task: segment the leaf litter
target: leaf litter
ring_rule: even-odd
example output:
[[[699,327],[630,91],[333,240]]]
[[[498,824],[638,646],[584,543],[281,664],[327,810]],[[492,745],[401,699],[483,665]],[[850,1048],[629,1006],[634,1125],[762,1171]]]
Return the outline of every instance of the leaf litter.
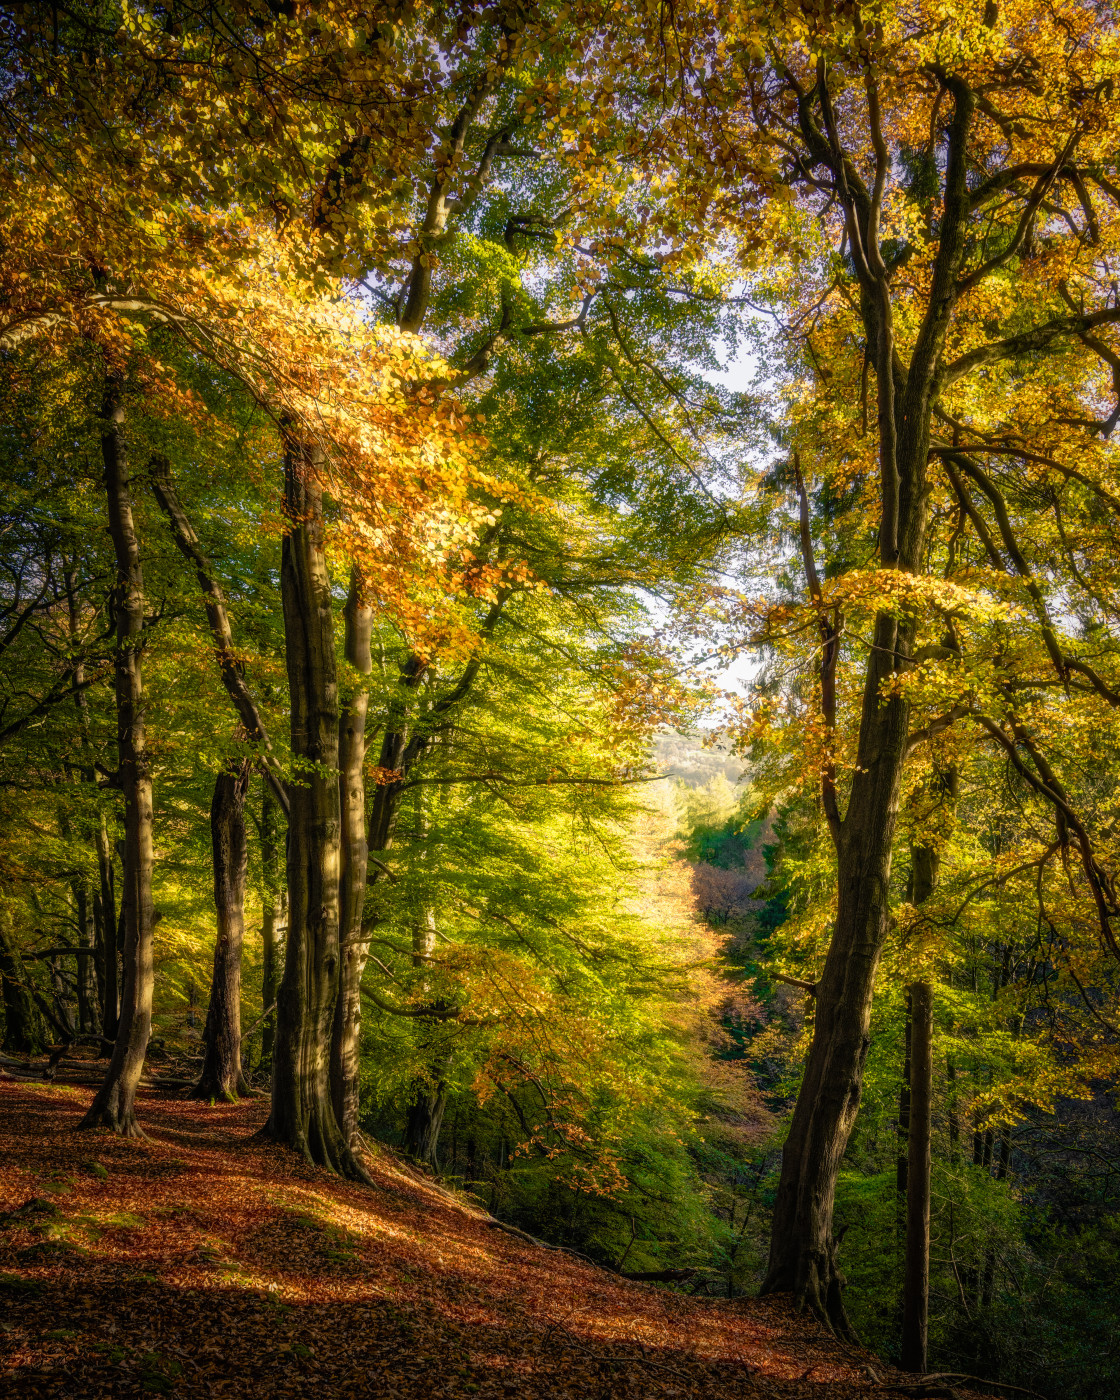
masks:
[[[150,1395],[239,1397],[462,1397],[575,1400],[702,1397],[714,1400],[840,1400],[884,1394],[914,1382],[867,1353],[841,1345],[781,1299],[712,1300],[622,1279],[562,1252],[547,1250],[492,1228],[483,1210],[452,1197],[382,1150],[367,1159],[375,1189],[334,1179],[254,1136],[267,1114],[259,1099],[217,1108],[141,1092],[141,1115],[148,1142],[74,1131],[90,1093],[67,1087],[0,1084],[0,1396],[91,1400]]]

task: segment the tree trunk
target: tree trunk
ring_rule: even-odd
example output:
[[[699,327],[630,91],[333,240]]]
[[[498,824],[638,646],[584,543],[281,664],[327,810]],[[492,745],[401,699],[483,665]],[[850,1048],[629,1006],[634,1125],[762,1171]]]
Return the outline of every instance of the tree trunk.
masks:
[[[438,1166],[438,1143],[447,1104],[448,1088],[446,1081],[440,1077],[433,1083],[418,1084],[415,1088],[413,1100],[408,1111],[404,1141],[405,1150],[417,1159],[434,1167]]]
[[[389,709],[377,767],[396,776],[390,781],[377,783],[371,797],[368,824],[364,838],[352,825],[358,814],[357,796],[347,812],[347,792],[356,793],[358,774],[342,787],[344,840],[354,857],[349,857],[344,843],[344,863],[354,874],[343,893],[343,954],[340,998],[332,1044],[331,1078],[337,1113],[349,1141],[356,1135],[359,1098],[358,1078],[361,1017],[360,986],[376,916],[366,909],[365,892],[386,872],[379,867],[371,880],[368,876],[368,853],[390,850],[404,786],[414,766],[430,746],[430,734],[414,729],[409,722],[410,699],[425,677],[426,664],[418,655],[410,654],[400,669],[400,688]],[[353,576],[348,604],[347,655],[360,674],[368,672],[369,621],[355,613],[353,625],[348,614],[357,603]],[[429,711],[429,719],[447,713],[467,695],[480,668],[482,651],[478,647],[455,684]],[[346,730],[360,723],[359,737],[364,751],[367,699],[363,693],[360,717],[352,705],[343,728],[343,775],[348,767]],[[481,639],[490,636],[510,595],[505,594],[494,602],[480,630]],[[361,860],[361,888],[355,881]],[[365,793],[363,780],[360,800],[364,808]]]
[[[97,928],[96,898],[87,875],[83,872],[73,880],[73,886],[80,953],[77,962],[78,1017],[82,1035],[93,1035],[101,1017],[99,1001],[103,970],[98,964],[103,955]],[[74,697],[84,761],[80,769],[81,781],[92,788],[95,778],[90,738],[89,707],[85,686],[85,667],[79,660],[73,670]],[[72,567],[66,567],[63,574],[67,603],[68,636],[76,650],[79,645],[80,621],[75,573]],[[77,840],[64,808],[60,815],[60,826],[64,838],[74,846]],[[84,824],[80,839],[89,839],[89,826]]]
[[[2,984],[5,1025],[2,1049],[9,1053],[30,1056],[41,1052],[44,1043],[33,998],[27,985],[20,955],[11,931],[11,916],[7,901],[0,896],[0,980]]]
[[[364,766],[365,759],[368,689],[359,681],[343,710],[340,728],[339,779],[341,822],[340,902],[340,987],[333,1020],[330,1071],[332,1103],[346,1143],[355,1148],[359,1140],[361,983],[369,947],[363,926],[368,860]],[[356,566],[352,568],[345,612],[345,657],[360,677],[368,676],[372,668],[371,649],[373,610],[363,595],[361,574]]]
[[[912,1011],[911,1100],[908,1153],[907,1234],[901,1361],[902,1369],[922,1373],[926,1370],[928,1335],[932,1089],[932,992],[929,983],[920,980],[908,989]]]
[[[331,1080],[333,1101],[348,1142],[355,1140],[358,1130],[361,1009],[360,989],[374,921],[366,910],[366,891],[382,872],[368,880],[368,852],[382,852],[391,848],[403,786],[412,765],[426,750],[426,737],[409,735],[407,723],[408,698],[394,700],[388,715],[377,767],[397,775],[392,781],[375,785],[367,826],[359,832],[357,823],[364,818],[365,798],[364,774],[357,756],[359,742],[364,753],[368,695],[362,690],[349,705],[342,729],[340,790],[343,818],[343,886],[340,890],[344,927],[339,1000],[332,1033]],[[356,589],[361,583],[352,576],[347,608],[347,657],[361,675],[370,670],[369,649],[372,620]],[[410,655],[401,669],[401,684],[407,693],[416,689],[425,674],[424,663]]]
[[[842,1301],[842,1283],[832,1229],[836,1178],[860,1103],[875,977],[887,927],[891,860],[908,726],[909,705],[897,693],[881,699],[882,684],[902,667],[909,652],[909,636],[892,616],[879,615],[865,685],[859,748],[847,814],[838,835],[838,899],[835,929],[817,987],[814,1032],[783,1158],[774,1212],[769,1267],[761,1292],[788,1292],[841,1336],[855,1338]]]
[[[67,985],[57,954],[52,954],[48,961],[56,1022],[61,1028],[66,1042],[73,1040],[77,1034],[70,1013],[71,994]],[[74,997],[76,1001],[76,987]]]
[[[905,1001],[904,1051],[903,1071],[899,1091],[899,1108],[897,1133],[899,1144],[896,1166],[896,1191],[900,1197],[905,1198],[907,1187],[908,1165],[908,1151],[911,1105],[911,1068],[913,1023],[912,1000],[908,989]]]
[[[96,1018],[96,987],[93,964],[95,955],[94,908],[89,879],[83,871],[77,871],[70,880],[74,902],[76,945],[75,988],[77,1004],[78,1033],[85,1035],[93,1034]],[[59,831],[64,841],[77,858],[78,839],[64,804],[59,811]]]
[[[1011,1148],[1011,1129],[1004,1125],[1001,1135],[996,1179],[1001,1181],[1007,1178],[1009,1171]]]
[[[282,949],[286,934],[287,918],[287,893],[281,858],[283,838],[279,804],[266,783],[262,797],[261,834],[263,969],[262,986],[262,1013],[265,1017],[262,1029],[261,1066],[271,1071],[275,1041],[275,1012],[269,1013],[277,1001],[279,986]]]
[[[118,741],[118,779],[124,798],[124,848],[122,861],[123,985],[114,1048],[105,1080],[80,1126],[107,1127],[126,1136],[143,1136],[135,1117],[135,1099],[149,1043],[154,974],[152,954],[153,905],[152,900],[152,783],[147,753],[141,659],[144,624],[144,591],[140,555],[125,464],[121,428],[124,416],[119,378],[108,375],[103,413],[102,444],[110,534],[115,548],[117,576],[114,596],[117,642],[114,659]]]
[[[75,882],[75,896],[79,954],[77,960],[77,982],[79,1031],[84,1035],[93,1035],[98,1021],[97,984],[95,975],[96,943],[92,892],[87,877],[81,876]]]
[[[843,1336],[853,1335],[843,1305],[832,1223],[836,1177],[860,1103],[875,976],[888,925],[891,861],[903,768],[909,745],[909,706],[895,684],[910,662],[915,623],[885,611],[876,617],[865,673],[857,751],[846,815],[841,818],[833,773],[822,771],[822,800],[837,852],[837,911],[835,928],[817,989],[814,1033],[783,1159],[773,1221],[769,1267],[762,1291],[789,1291]],[[813,149],[815,159],[827,160],[843,208],[848,249],[858,251],[859,307],[876,382],[880,513],[878,547],[880,568],[919,574],[926,566],[924,546],[928,516],[928,467],[931,416],[941,389],[943,352],[956,299],[970,205],[968,145],[975,99],[962,82],[950,80],[954,109],[949,127],[937,252],[924,313],[904,369],[896,343],[890,274],[879,243],[878,194],[866,186],[831,130]],[[827,725],[836,721],[832,670],[821,669],[821,704]],[[802,545],[810,591],[819,603],[820,591],[806,527]],[[826,77],[822,99],[830,106]]]
[[[407,1113],[404,1143],[405,1150],[418,1159],[436,1168],[439,1138],[447,1102],[448,1088],[444,1074],[450,1062],[445,1058],[433,1076],[417,1079],[413,1089],[413,1097]],[[423,910],[423,918],[415,926],[413,936],[413,964],[421,969],[428,966],[435,950],[436,924],[434,909],[428,907]]]
[[[206,1031],[205,1055],[200,1077],[192,1092],[192,1098],[236,1102],[238,1095],[249,1091],[241,1069],[241,968],[244,933],[244,904],[247,869],[247,845],[244,808],[248,790],[250,763],[246,758],[240,764],[227,766],[217,777],[210,813],[213,860],[213,877],[217,929]]]
[[[283,542],[281,576],[289,686],[294,779],[291,787],[287,861],[289,920],[284,971],[278,998],[270,1116],[264,1132],[300,1152],[308,1161],[350,1175],[365,1175],[340,1130],[331,1100],[329,1074],[331,1031],[339,980],[339,877],[340,873],[339,704],[335,657],[331,583],[324,552],[322,495],[310,449],[289,439],[285,445],[285,508],[287,523]]]
[[[98,919],[102,957],[100,964],[101,978],[99,987],[102,1009],[102,1035],[101,1056],[106,1057],[111,1055],[117,1032],[120,1001],[119,976],[119,955],[117,935],[117,916],[113,859],[106,819],[101,813],[95,837],[98,862],[99,884],[95,908]]]

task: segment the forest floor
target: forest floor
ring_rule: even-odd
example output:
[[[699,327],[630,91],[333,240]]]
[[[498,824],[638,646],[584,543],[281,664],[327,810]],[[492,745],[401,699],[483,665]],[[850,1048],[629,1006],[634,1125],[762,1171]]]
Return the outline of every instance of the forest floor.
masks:
[[[341,1182],[252,1137],[267,1113],[260,1099],[217,1108],[144,1089],[138,1106],[148,1142],[74,1130],[93,1092],[83,1086],[0,1081],[0,1395],[76,1399],[158,1394],[187,1397],[492,1397],[706,1397],[833,1400],[891,1394],[901,1375],[867,1354],[845,1350],[779,1300],[709,1300],[622,1279],[563,1252],[544,1249],[493,1228],[482,1209],[450,1197],[384,1151],[370,1160],[376,1189]]]

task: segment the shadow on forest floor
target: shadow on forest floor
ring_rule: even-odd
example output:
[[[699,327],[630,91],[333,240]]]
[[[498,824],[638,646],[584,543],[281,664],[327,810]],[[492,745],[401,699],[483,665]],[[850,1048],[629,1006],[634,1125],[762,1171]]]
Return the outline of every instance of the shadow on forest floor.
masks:
[[[0,1394],[73,1399],[153,1394],[229,1397],[566,1397],[772,1397],[776,1400],[827,1400],[885,1392],[872,1378],[898,1378],[876,1359],[839,1347],[779,1300],[713,1301],[622,1280],[564,1254],[545,1251],[487,1227],[483,1213],[410,1176],[385,1152],[371,1162],[377,1190],[344,1183],[310,1169],[287,1152],[250,1139],[268,1111],[261,1100],[217,1108],[142,1091],[139,1107],[147,1143],[73,1131],[92,1095],[86,1087],[0,1084]]]

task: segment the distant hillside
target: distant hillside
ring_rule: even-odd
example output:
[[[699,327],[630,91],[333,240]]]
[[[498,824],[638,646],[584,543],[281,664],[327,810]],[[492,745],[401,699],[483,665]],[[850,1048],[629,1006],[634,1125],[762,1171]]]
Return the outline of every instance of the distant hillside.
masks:
[[[722,774],[732,783],[738,783],[745,770],[745,765],[731,754],[726,742],[707,747],[702,740],[667,730],[658,736],[654,744],[655,761],[667,776],[678,779],[690,787],[698,788],[706,786],[715,776]]]

